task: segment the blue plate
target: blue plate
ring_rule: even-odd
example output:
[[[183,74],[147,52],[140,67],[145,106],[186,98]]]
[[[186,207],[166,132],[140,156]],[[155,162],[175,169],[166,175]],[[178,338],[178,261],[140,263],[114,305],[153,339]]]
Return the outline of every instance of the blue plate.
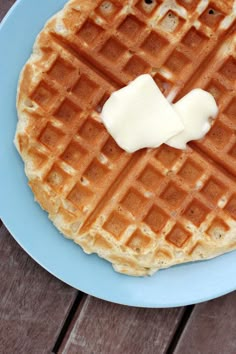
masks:
[[[34,202],[33,196],[27,184],[27,180],[24,174],[23,164],[13,144],[14,135],[17,119],[15,101],[17,82],[20,71],[30,54],[35,38],[47,19],[64,5],[65,0],[18,0],[1,24],[0,31],[0,46],[1,50],[0,65],[0,216],[14,237],[29,255],[55,276],[74,287],[84,292],[109,301],[129,305],[143,307],[167,307],[180,306],[200,302],[220,296],[236,289],[236,256],[235,252],[207,261],[182,265],[157,272],[153,277],[135,278],[115,273],[109,263],[94,255],[86,255],[77,245],[61,236],[48,219],[46,213],[42,211],[38,204]]]

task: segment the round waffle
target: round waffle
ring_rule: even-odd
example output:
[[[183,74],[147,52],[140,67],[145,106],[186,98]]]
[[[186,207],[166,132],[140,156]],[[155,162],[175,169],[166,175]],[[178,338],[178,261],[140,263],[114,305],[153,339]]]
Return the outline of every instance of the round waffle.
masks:
[[[131,275],[145,275],[175,264],[209,258],[236,249],[236,140],[235,136],[236,120],[236,38],[235,33],[236,25],[233,2],[188,0],[164,1],[127,0],[93,1],[72,0],[46,24],[36,40],[32,54],[22,71],[18,87],[17,106],[19,119],[15,139],[16,146],[24,161],[26,174],[35,197],[58,229],[81,246],[87,254],[94,252],[111,262],[117,271]],[[99,114],[105,101],[113,91],[122,87],[142,73],[150,73],[163,93],[173,100],[177,100],[193,88],[200,87],[213,94],[219,107],[219,113],[210,132],[201,141],[191,142],[185,151],[174,149],[164,145],[157,149],[144,149],[130,155],[119,148],[103,126]]]

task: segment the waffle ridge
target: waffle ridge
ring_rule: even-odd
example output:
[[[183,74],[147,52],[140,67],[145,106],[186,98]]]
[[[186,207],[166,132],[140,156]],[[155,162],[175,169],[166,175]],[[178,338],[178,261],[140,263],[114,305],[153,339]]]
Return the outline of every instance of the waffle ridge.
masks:
[[[55,226],[66,236],[74,240],[88,253],[94,252],[111,262],[117,271],[131,275],[146,275],[175,264],[209,258],[236,248],[236,141],[235,137],[236,87],[236,75],[235,36],[236,24],[233,2],[188,0],[165,1],[153,0],[150,5],[143,0],[126,0],[94,1],[70,0],[62,11],[49,20],[35,42],[33,53],[21,73],[18,88],[17,106],[19,118],[15,140],[16,145],[25,163],[25,171],[36,199],[48,213]],[[103,126],[99,114],[105,101],[113,91],[123,86],[142,73],[150,73],[164,94],[173,100],[177,100],[193,87],[201,87],[212,93],[219,105],[219,114],[205,139],[190,143],[186,151],[177,150],[164,145],[157,149],[144,149],[133,154],[129,154],[119,148]]]

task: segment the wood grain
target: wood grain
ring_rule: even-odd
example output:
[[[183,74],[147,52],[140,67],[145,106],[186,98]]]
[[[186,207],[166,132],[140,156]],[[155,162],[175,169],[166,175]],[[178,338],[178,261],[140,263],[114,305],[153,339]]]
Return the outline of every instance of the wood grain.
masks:
[[[76,291],[62,284],[43,270],[27,256],[10,236],[2,225],[1,229],[0,248],[2,255],[0,282],[1,280],[0,321],[0,353],[48,353],[53,347],[70,308],[74,302],[76,295]],[[185,309],[158,310],[130,308],[119,305],[112,304],[89,297],[80,306],[71,324],[70,329],[59,352],[87,354],[96,353],[149,353],[161,353],[165,352]],[[14,1],[0,1],[0,20]]]
[[[69,311],[74,302],[78,292],[74,289],[69,287],[52,276],[35,263],[19,246],[10,235],[0,220],[0,353],[9,354],[42,353],[49,353],[54,346]],[[0,0],[0,22],[15,0]]]
[[[16,1],[17,0],[0,0],[0,21],[1,21],[7,12],[10,8]]]
[[[168,350],[170,343],[174,343],[174,354],[202,354],[223,353],[236,354],[236,292],[225,297],[196,306],[182,333],[180,325],[185,308],[167,309],[146,309],[130,308],[123,306],[109,303],[90,297],[84,298],[83,302],[78,306],[58,353],[65,354],[124,354],[160,354],[173,351]],[[60,333],[68,313],[75,301],[78,292],[62,283],[40,267],[23,251],[9,234],[0,222],[0,353],[9,354],[42,353],[50,353],[55,344]],[[0,21],[15,1],[11,0],[0,0]],[[172,341],[177,331],[176,340]]]
[[[188,323],[184,330],[174,353],[175,354],[211,354],[215,353],[220,354],[235,354],[236,352],[236,291],[226,296],[201,304],[195,307]]]
[[[37,265],[20,247],[11,236],[3,225],[0,227],[0,353],[9,354],[42,353],[50,353],[55,343],[68,313],[77,295],[77,291],[61,282]]]
[[[82,308],[79,308],[61,348],[59,353],[68,354],[78,354],[76,353],[89,354],[93,353],[100,354],[109,354],[113,353],[118,354],[132,354],[136,353],[141,354],[160,354],[165,353],[183,313],[184,308],[166,309],[154,309],[130,308],[120,305],[108,303],[88,296]]]

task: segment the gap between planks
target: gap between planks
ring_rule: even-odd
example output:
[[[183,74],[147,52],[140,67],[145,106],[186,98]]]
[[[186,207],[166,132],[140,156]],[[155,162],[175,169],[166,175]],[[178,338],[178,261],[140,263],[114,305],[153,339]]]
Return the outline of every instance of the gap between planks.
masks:
[[[124,353],[131,354],[135,353],[152,354],[156,353],[161,354],[172,353],[175,348],[174,337],[177,345],[178,340],[181,336],[191,314],[193,306],[189,306],[187,311],[183,308],[169,308],[163,309],[159,308],[146,308],[128,307],[106,302],[92,297],[88,296],[86,300],[82,303],[73,319],[66,335],[57,353],[64,354],[78,353],[89,354],[94,353],[107,354],[114,353],[119,354]]]
[[[194,309],[195,305],[191,305],[187,306],[179,323],[171,341],[170,342],[169,346],[166,352],[166,354],[173,354],[176,348],[182,334],[191,316]]]
[[[52,351],[52,353],[57,353],[68,331],[68,330],[72,323],[74,318],[75,314],[80,306],[82,307],[84,302],[86,298],[85,294],[79,292],[76,298],[66,319],[58,337]],[[180,322],[176,330],[168,348],[166,354],[172,354],[174,351],[176,347],[186,325],[192,313],[194,306],[188,306],[184,312]],[[3,4],[3,7],[0,12],[0,22],[7,11],[15,1],[14,0],[12,1],[8,1],[7,5],[5,7]],[[0,219],[0,227],[2,226],[2,222]]]
[[[85,301],[88,295],[81,292],[79,290],[78,293],[73,304],[72,305],[70,310],[67,316],[63,325],[53,348],[52,351],[53,354],[57,354],[62,344],[62,343],[65,339],[69,329],[73,323],[73,320],[80,306],[82,308]]]

